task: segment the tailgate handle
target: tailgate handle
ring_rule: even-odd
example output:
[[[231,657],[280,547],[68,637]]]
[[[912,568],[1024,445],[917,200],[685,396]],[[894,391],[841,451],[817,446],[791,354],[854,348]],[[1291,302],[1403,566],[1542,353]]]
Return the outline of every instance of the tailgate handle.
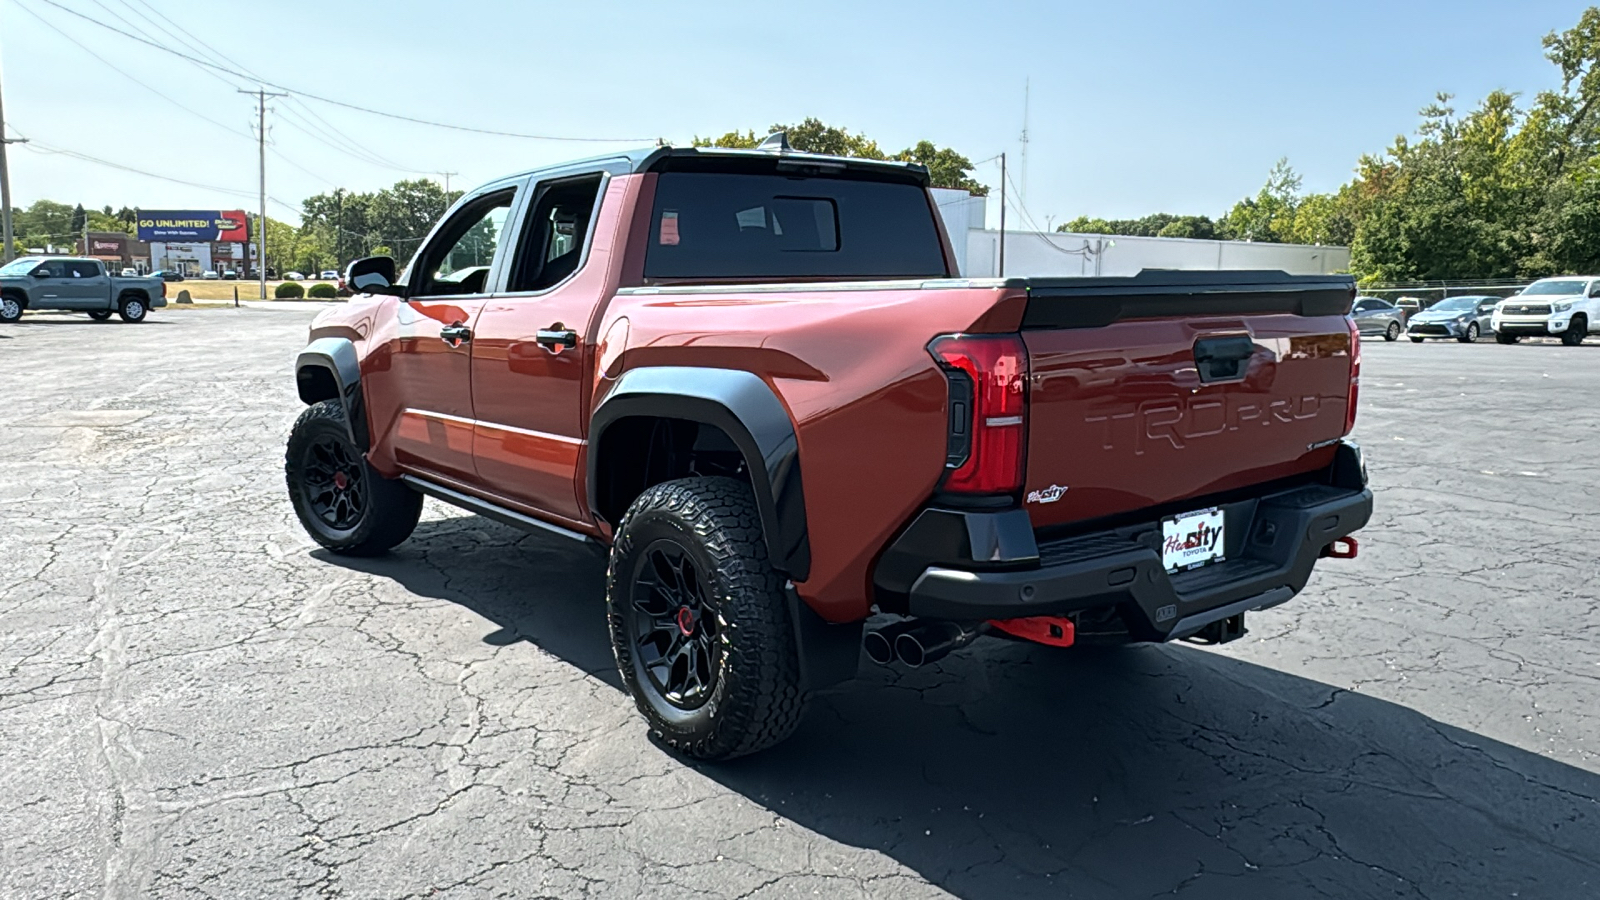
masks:
[[[1197,339],[1194,348],[1194,355],[1201,383],[1209,383],[1241,379],[1245,377],[1249,361],[1255,353],[1255,343],[1251,337],[1244,335]]]

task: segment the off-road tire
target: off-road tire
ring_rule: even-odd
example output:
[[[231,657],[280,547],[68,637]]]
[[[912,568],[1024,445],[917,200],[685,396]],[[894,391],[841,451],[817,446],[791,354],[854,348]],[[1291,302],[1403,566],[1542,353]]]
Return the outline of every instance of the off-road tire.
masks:
[[[1568,346],[1579,346],[1586,337],[1587,329],[1587,323],[1586,318],[1579,316],[1574,316],[1567,330],[1561,334],[1562,344]]]
[[[1402,329],[1398,322],[1391,322],[1388,326],[1384,334],[1385,341],[1390,342],[1396,342],[1401,335]]]
[[[709,760],[727,759],[765,749],[786,739],[800,723],[805,705],[794,628],[787,608],[784,580],[769,563],[760,517],[749,485],[726,477],[693,477],[662,483],[648,489],[632,503],[615,533],[607,579],[607,613],[612,646],[621,677],[657,740],[688,757]],[[638,577],[654,546],[680,548],[702,578],[714,619],[716,644],[711,683],[701,704],[690,709],[669,700],[648,672],[637,629],[648,614],[635,603],[636,592],[649,590]]]
[[[1521,336],[1496,332],[1495,337],[1497,343],[1504,345],[1510,345],[1518,343]]]
[[[14,296],[8,295],[0,299],[0,323],[13,323],[19,321],[25,308],[25,303],[21,300]]]
[[[107,310],[88,311],[88,316],[93,320],[99,322],[109,321],[113,313]]]
[[[346,427],[342,404],[336,400],[327,400],[312,405],[303,412],[294,425],[287,444],[285,464],[286,483],[292,504],[303,527],[316,542],[334,553],[351,556],[379,556],[407,539],[413,531],[420,517],[424,497],[400,481],[383,478],[351,442]],[[313,447],[336,446],[354,462],[364,489],[360,513],[346,527],[337,527],[319,516],[314,505],[315,484],[311,477]]]
[[[118,314],[123,322],[136,324],[144,321],[148,316],[149,308],[148,301],[142,297],[134,296],[120,298],[118,306]]]
[[[1476,322],[1469,324],[1467,328],[1458,339],[1459,342],[1469,344],[1474,343],[1478,340],[1479,334],[1479,328]]]
[[[1412,343],[1419,344],[1424,343],[1425,338],[1413,336],[1409,338]]]

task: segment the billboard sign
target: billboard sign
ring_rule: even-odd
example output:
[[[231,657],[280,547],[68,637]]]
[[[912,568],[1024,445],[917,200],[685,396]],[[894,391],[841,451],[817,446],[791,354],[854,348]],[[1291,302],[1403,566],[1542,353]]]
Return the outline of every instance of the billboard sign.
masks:
[[[248,241],[248,219],[244,211],[151,211],[141,210],[138,215],[137,228],[139,241],[213,242],[217,241],[240,242]]]

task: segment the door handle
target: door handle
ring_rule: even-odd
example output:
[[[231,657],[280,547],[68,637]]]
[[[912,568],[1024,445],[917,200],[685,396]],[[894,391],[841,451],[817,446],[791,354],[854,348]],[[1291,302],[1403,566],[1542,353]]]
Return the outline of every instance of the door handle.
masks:
[[[472,335],[471,329],[462,324],[453,324],[440,329],[439,333],[442,340],[453,348],[471,341]]]
[[[536,342],[550,349],[559,351],[564,348],[572,348],[576,346],[578,341],[578,334],[572,330],[550,329],[541,329],[536,334]]]

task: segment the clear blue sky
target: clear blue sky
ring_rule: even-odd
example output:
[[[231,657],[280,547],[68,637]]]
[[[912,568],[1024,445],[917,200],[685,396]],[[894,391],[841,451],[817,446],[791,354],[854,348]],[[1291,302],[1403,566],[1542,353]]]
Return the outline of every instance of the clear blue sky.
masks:
[[[290,0],[246,4],[191,0],[55,0],[125,30],[112,11],[172,46],[178,32],[271,81],[365,106],[479,127],[572,136],[688,139],[812,116],[868,134],[890,151],[927,138],[978,160],[1007,150],[1019,168],[1024,79],[1032,78],[1032,106],[1027,205],[1041,225],[1083,214],[1126,218],[1158,211],[1216,214],[1258,189],[1274,160],[1287,155],[1309,190],[1328,190],[1348,179],[1361,153],[1379,151],[1418,123],[1416,112],[1439,91],[1453,92],[1464,110],[1494,88],[1530,95],[1558,85],[1556,70],[1541,56],[1540,37],[1575,24],[1586,4],[1553,0],[1307,3],[1257,2],[884,2],[813,0],[803,3],[478,0],[360,4]],[[252,100],[185,62],[93,26],[39,0],[0,0],[0,62],[11,134],[155,173],[255,194],[257,177]],[[455,171],[452,187],[475,184],[508,172],[633,144],[574,144],[467,135],[400,123],[308,101],[306,106],[392,163],[421,172]],[[12,146],[12,185],[17,206],[39,199],[158,208],[254,208],[255,202]],[[269,193],[292,205],[335,184],[366,191],[411,175],[338,151],[305,132],[305,108],[279,100],[269,118],[274,149],[307,172],[269,155]],[[35,11],[120,68],[239,133],[200,120],[133,83],[44,26],[25,10]],[[993,186],[998,174],[990,164],[976,174]],[[274,205],[268,214],[294,220],[293,213]]]

